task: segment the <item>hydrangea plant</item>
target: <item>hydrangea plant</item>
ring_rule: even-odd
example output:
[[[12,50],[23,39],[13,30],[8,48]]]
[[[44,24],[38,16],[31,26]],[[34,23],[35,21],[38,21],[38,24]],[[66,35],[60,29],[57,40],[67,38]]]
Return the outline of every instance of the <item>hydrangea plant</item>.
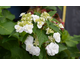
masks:
[[[80,39],[80,36],[74,35],[75,36],[70,36],[68,32],[66,31],[68,30],[65,30],[63,22],[60,22],[56,17],[56,12],[58,11],[51,11],[47,12],[44,8],[41,13],[37,12],[32,12],[30,11],[26,13],[21,13],[19,17],[21,17],[21,19],[16,23],[13,21],[12,20],[14,19],[14,15],[12,15],[9,11],[5,10],[4,9],[3,13],[7,12],[9,13],[9,15],[6,14],[7,18],[5,18],[6,20],[6,22],[0,22],[0,50],[1,54],[0,52],[0,58],[10,58],[31,59],[72,59],[79,58],[80,54],[80,51],[78,50],[76,45],[80,42],[79,37]],[[1,52],[3,50],[5,52]],[[5,16],[3,14],[1,15]],[[10,18],[11,17],[13,18],[10,19]],[[10,16],[9,18],[9,16],[10,14]],[[9,22],[10,21],[12,22]]]

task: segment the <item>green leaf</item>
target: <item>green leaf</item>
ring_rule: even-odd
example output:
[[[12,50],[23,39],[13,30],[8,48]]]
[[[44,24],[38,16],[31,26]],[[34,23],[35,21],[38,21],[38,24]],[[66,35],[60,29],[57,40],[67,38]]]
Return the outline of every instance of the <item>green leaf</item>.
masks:
[[[28,35],[29,34],[25,34],[23,38],[22,37],[22,42],[23,44],[26,39]]]
[[[44,42],[48,40],[48,38],[44,31],[39,29],[38,29],[36,24],[34,24],[33,32],[36,36],[37,35],[39,42],[39,47],[41,47],[41,46]]]
[[[78,59],[80,55],[80,51],[77,49],[76,45],[75,47],[68,47],[69,53],[70,51],[70,56],[73,57],[78,57]]]
[[[77,41],[80,43],[80,35],[74,35],[72,39],[72,40]]]
[[[12,20],[16,17],[14,15],[10,13],[11,12],[7,10],[3,10],[2,13],[4,17],[10,20]]]
[[[0,34],[3,35],[8,35],[14,30],[14,26],[15,24],[14,23],[9,21],[10,22],[1,23],[0,21]]]
[[[52,22],[48,21],[45,22],[47,22],[47,26],[54,30],[56,32],[57,32],[61,33],[58,27],[55,26]]]
[[[10,59],[11,53],[9,50],[7,50],[0,46],[0,59]]]
[[[1,43],[1,40],[0,42],[0,46],[1,46],[5,49],[9,50],[11,53],[11,54],[10,58],[15,59],[26,59],[31,58],[30,54],[25,50],[19,46],[19,44],[17,40],[12,40],[14,41],[11,40],[5,43]]]
[[[50,10],[49,15],[52,16],[58,11],[51,11]]]
[[[40,16],[40,13],[36,12],[34,12],[34,14]]]
[[[56,6],[62,11],[63,6]]]
[[[15,28],[9,36],[10,38],[15,32],[16,34],[16,32]]]
[[[68,48],[61,43],[57,44],[59,45],[59,52],[63,51],[67,49]]]
[[[3,16],[1,17],[0,18],[0,22],[3,23],[7,21],[5,17]]]
[[[51,10],[56,10],[57,9],[56,6],[43,6],[44,9]]]
[[[40,52],[39,59],[47,59],[46,55],[47,57],[47,55],[44,45],[41,45],[41,46],[40,50],[41,48]]]
[[[6,9],[4,8],[10,8],[12,6],[0,6],[0,8]]]
[[[60,23],[61,22],[57,21],[54,17],[52,20],[53,21]]]
[[[67,46],[72,47],[76,46],[77,44],[77,42],[72,40],[66,40],[65,42]]]

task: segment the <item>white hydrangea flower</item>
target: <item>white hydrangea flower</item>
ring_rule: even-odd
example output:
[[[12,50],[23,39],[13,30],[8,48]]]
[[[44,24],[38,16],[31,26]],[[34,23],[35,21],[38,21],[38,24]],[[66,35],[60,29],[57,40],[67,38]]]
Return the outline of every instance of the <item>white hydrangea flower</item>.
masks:
[[[30,54],[34,55],[39,56],[40,52],[40,48],[38,47],[33,46],[29,52]]]
[[[48,55],[53,56],[59,52],[59,48],[58,44],[51,42],[50,44],[46,46],[46,48]]]
[[[54,40],[55,38],[55,41],[59,43],[61,39],[60,38],[60,33],[56,32],[58,33],[54,33],[53,36]]]
[[[33,44],[33,37],[29,35],[26,39],[25,42],[26,45],[28,43]]]
[[[59,26],[60,28],[64,28],[64,27],[60,22]]]
[[[40,52],[40,48],[39,47],[35,47],[33,44],[33,37],[29,35],[25,41],[24,43],[26,44],[26,52],[27,50],[30,54],[34,55],[39,56]]]
[[[24,29],[22,29],[24,28],[18,25],[15,25],[14,27],[16,30],[16,32],[22,33]]]
[[[33,32],[32,28],[33,30],[33,25],[29,25],[27,23],[24,27],[24,31],[27,33],[31,33],[30,34]]]
[[[26,51],[30,52],[31,49],[32,51],[33,44],[29,43],[27,43],[26,46]]]
[[[38,20],[39,18],[39,16],[35,15],[31,15],[35,23],[37,18]]]
[[[39,22],[38,21],[37,26],[39,29],[42,28],[42,27],[44,23],[45,22]]]
[[[25,13],[21,13],[19,17],[23,16]]]

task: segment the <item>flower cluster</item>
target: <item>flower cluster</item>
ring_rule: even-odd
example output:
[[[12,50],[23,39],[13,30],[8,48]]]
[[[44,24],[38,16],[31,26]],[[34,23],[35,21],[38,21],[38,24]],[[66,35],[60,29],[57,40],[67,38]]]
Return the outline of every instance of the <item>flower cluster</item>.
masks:
[[[53,18],[46,12],[43,12],[40,16],[29,13],[25,14],[26,13],[21,13],[20,16],[22,17],[20,22],[19,20],[16,26],[15,24],[16,33],[17,32],[22,33],[23,31],[27,33],[32,34],[33,33],[34,23],[37,23],[37,28],[40,29],[42,28],[45,23],[46,25],[46,21],[49,20],[51,22]],[[58,43],[61,41],[61,37],[59,36],[61,36],[59,32],[56,32],[52,29],[47,26],[45,30],[47,32],[45,33],[48,37],[48,40],[44,43],[47,43],[47,46],[44,48],[47,50],[47,54],[51,56],[53,56],[59,52],[59,47]],[[33,36],[29,35],[26,39],[24,43],[26,44],[26,52],[27,50],[30,54],[34,55],[39,56],[40,52],[39,43],[37,35],[35,38],[33,34]],[[56,26],[61,30],[60,28],[64,28],[62,24],[60,23],[55,24],[57,23],[53,24]]]
[[[36,46],[33,45],[36,45],[34,44],[39,41],[35,40],[36,41],[32,40],[35,39],[33,37],[29,35],[25,41],[26,46],[26,50],[31,54],[34,55],[39,56],[40,52],[40,48]],[[34,43],[32,42],[36,42]]]

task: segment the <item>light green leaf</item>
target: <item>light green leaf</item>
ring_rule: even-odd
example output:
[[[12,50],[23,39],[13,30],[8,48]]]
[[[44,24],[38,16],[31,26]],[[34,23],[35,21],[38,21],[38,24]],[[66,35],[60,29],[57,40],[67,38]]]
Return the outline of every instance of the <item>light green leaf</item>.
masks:
[[[9,35],[14,29],[14,25],[16,25],[12,22],[8,22],[2,23],[0,21],[0,34],[3,35]]]
[[[51,11],[50,10],[49,15],[52,16],[58,11]]]

